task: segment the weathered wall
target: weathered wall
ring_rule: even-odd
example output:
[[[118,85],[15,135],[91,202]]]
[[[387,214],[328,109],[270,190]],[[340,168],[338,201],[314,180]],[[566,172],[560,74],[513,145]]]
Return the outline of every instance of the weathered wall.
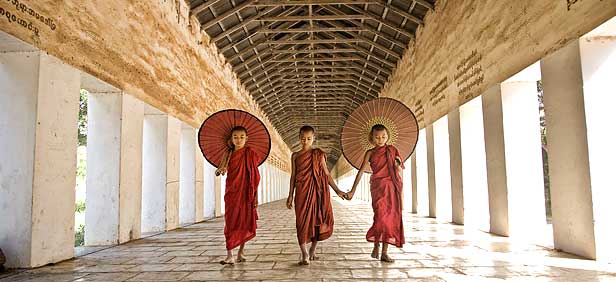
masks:
[[[96,77],[196,127],[211,113],[226,108],[238,108],[251,112],[265,121],[273,138],[272,155],[287,162],[290,150],[248,93],[241,85],[229,66],[219,54],[204,32],[200,32],[198,20],[189,17],[189,9],[184,0],[0,0],[0,29],[27,42]]]
[[[425,26],[418,30],[416,40],[399,63],[389,82],[380,95],[396,98],[406,103],[416,113],[422,127],[435,121],[451,110],[478,96],[494,84],[499,83],[552,52],[564,46],[572,40],[588,32],[610,18],[616,16],[616,2],[612,0],[495,0],[486,1],[465,0],[438,0],[434,12],[429,13],[425,19]]]

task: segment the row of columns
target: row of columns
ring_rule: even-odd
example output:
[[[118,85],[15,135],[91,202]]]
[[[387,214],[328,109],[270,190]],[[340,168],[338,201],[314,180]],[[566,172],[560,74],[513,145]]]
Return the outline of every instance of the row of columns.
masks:
[[[0,145],[3,149],[0,159],[0,245],[6,255],[8,267],[36,267],[74,257],[74,238],[77,132],[80,89],[88,90],[88,120],[85,245],[90,246],[118,244],[143,237],[143,233],[166,231],[224,214],[224,178],[214,176],[215,168],[205,161],[197,145],[197,133],[196,129],[89,75],[85,74],[53,57],[18,41],[1,46],[20,47],[13,50],[0,50],[0,90]],[[259,193],[259,202],[264,203],[286,198],[289,174],[266,163],[261,169],[262,177]],[[10,36],[1,34],[3,41]]]
[[[475,227],[498,235],[537,240],[546,225],[542,153],[537,81],[542,80],[546,121],[554,248],[593,259],[616,260],[616,244],[612,243],[616,230],[610,222],[611,216],[616,213],[614,183],[611,174],[616,153],[614,142],[616,138],[610,129],[614,126],[613,105],[616,100],[610,91],[616,88],[616,83],[613,75],[616,71],[616,42],[610,39],[616,35],[616,18],[505,81],[488,89],[485,93],[463,105],[421,130],[416,150],[410,161],[410,181],[405,181],[406,189],[412,190],[412,210],[418,214]]]

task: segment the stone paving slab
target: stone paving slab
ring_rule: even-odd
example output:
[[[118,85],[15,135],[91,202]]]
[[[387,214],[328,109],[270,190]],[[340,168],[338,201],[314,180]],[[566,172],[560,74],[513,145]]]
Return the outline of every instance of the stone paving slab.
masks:
[[[407,243],[403,248],[390,248],[390,254],[397,261],[391,265],[370,258],[371,243],[365,241],[365,234],[372,221],[372,211],[370,205],[361,201],[345,202],[337,199],[333,201],[335,217],[335,231],[330,239],[319,244],[318,253],[320,259],[307,266],[298,266],[299,250],[296,241],[294,212],[286,209],[282,201],[260,206],[257,237],[248,243],[246,247],[248,262],[225,267],[218,262],[226,255],[223,231],[224,219],[218,218],[103,250],[54,265],[28,270],[14,270],[0,275],[0,281],[225,281],[421,281],[425,282],[442,281],[496,282],[509,281],[598,281],[616,281],[616,266],[583,259],[535,245],[512,242],[508,239],[456,225],[441,223],[433,219],[405,213],[405,232]]]

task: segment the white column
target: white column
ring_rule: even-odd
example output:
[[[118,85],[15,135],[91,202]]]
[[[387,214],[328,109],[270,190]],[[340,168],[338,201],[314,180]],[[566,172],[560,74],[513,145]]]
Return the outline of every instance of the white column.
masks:
[[[464,194],[464,213],[465,225],[477,228],[484,231],[489,231],[490,225],[486,165],[482,104],[481,97],[478,97],[470,101],[460,107],[460,123],[462,158],[462,167]]]
[[[8,52],[0,53],[0,129],[0,146],[2,150],[0,157],[0,226],[0,244],[7,258],[6,267],[35,267],[72,258],[74,250],[74,233],[75,177],[77,140],[76,136],[80,83],[79,71],[42,52],[29,52]]]
[[[263,176],[263,166],[259,166],[260,182],[259,180],[258,189],[258,201],[259,205],[264,203],[263,185],[264,181]]]
[[[205,170],[204,163],[205,161],[200,150],[197,141],[196,143],[198,131],[196,131],[193,137],[195,141],[195,148],[194,152],[195,156],[195,222],[202,222],[205,218],[205,202],[204,179],[205,175],[204,170]]]
[[[142,197],[142,232],[153,232],[165,230],[165,215],[166,187],[167,179],[166,175],[167,141],[167,135],[168,119],[167,115],[146,104],[145,111],[143,133],[143,162]]]
[[[218,217],[223,215],[224,213],[224,193],[222,185],[224,185],[224,181],[222,176],[218,176],[214,178],[215,204],[215,216]]]
[[[119,243],[123,243],[135,239],[141,238],[142,169],[143,132],[144,110],[144,103],[132,96],[127,94],[123,94],[122,99],[122,115],[120,168],[120,186],[119,211],[120,215],[119,224]]]
[[[449,139],[448,118],[449,117],[445,116],[438,120],[433,124],[434,160],[434,175],[435,181],[436,205],[436,215],[437,219],[447,222],[452,222],[452,209],[451,186],[450,153]]]
[[[612,239],[616,236],[616,230],[613,225],[613,216],[616,212],[616,208],[613,203],[614,193],[612,161],[616,156],[616,151],[613,147],[615,137],[610,129],[614,123],[613,110],[614,95],[610,92],[614,89],[614,72],[616,64],[616,44],[611,40],[616,34],[616,19],[612,19],[595,30],[542,60],[541,65],[546,119],[553,227],[555,248],[589,258],[603,260],[614,260],[616,249]]]
[[[411,212],[417,214],[418,212],[418,200],[417,202],[418,194],[418,189],[417,168],[417,148],[415,148],[415,152],[411,155],[411,198]]]
[[[180,168],[180,152],[181,130],[181,122],[174,117],[168,116],[167,139],[166,159],[167,163],[166,174],[167,179],[166,192],[166,230],[171,230],[179,227],[179,190]]]
[[[452,215],[452,221],[457,224],[464,224],[464,202],[462,164],[462,157],[460,125],[460,112],[458,107],[450,112],[447,117],[448,123],[449,147],[451,191]]]
[[[204,183],[204,217],[207,219],[211,218],[216,217],[217,197],[216,197],[215,170],[217,169],[206,160],[204,160],[204,175],[203,179]]]
[[[195,129],[182,122],[181,127],[180,154],[180,167],[179,200],[179,216],[181,225],[190,224],[194,223],[196,220],[196,173],[196,153],[195,155],[196,147]]]
[[[220,200],[219,198],[220,206],[220,211],[221,215],[224,215],[225,213],[225,203],[224,199],[226,188],[226,183],[227,175],[225,175],[217,178],[221,179],[220,180]]]
[[[121,136],[122,114],[122,92],[109,93],[88,93],[88,124],[86,194],[85,228],[84,245],[89,246],[100,246],[117,244],[119,240],[119,213]]]
[[[500,84],[500,89],[502,100],[502,119],[504,138],[504,147],[506,170],[508,209],[508,220],[510,236],[519,237],[535,240],[544,238],[546,234],[542,233],[546,225],[545,199],[543,173],[543,164],[541,142],[541,134],[537,85],[537,81],[541,79],[540,64],[536,63]]]
[[[492,87],[482,95],[483,114],[486,163],[488,190],[490,221],[490,232],[502,236],[509,236],[508,207],[507,178],[504,141],[501,91],[500,90],[500,84]]]
[[[596,246],[598,260],[608,261],[616,261],[616,227],[614,223],[616,192],[614,182],[614,161],[616,157],[616,136],[611,129],[615,125],[614,110],[616,103],[615,91],[616,87],[616,36],[616,16],[580,39],[580,52],[584,85],[584,99],[589,155],[589,159]]]
[[[434,141],[433,125],[431,124],[425,128],[426,138],[426,146],[427,160],[426,164],[427,168],[428,207],[428,211],[429,217],[435,218],[437,213],[437,205],[435,171]]]
[[[416,155],[417,187],[417,214],[424,216],[428,216],[429,214],[428,169],[427,159],[427,149],[426,130],[422,128],[419,132],[419,138],[417,144],[415,155]]]

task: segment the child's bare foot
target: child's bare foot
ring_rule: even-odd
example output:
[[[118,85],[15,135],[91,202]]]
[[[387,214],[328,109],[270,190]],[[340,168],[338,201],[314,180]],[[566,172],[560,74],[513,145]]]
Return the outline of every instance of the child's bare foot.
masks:
[[[372,251],[371,256],[372,258],[379,259],[379,245],[375,244]]]
[[[380,260],[383,262],[392,263],[396,261],[390,257],[386,254],[382,254]]]
[[[238,257],[237,262],[242,263],[240,262],[245,262],[247,260],[246,257],[242,254],[238,254],[237,257]]]
[[[313,242],[309,251],[309,259],[312,260],[318,260],[319,258],[320,257],[316,256],[316,249],[317,243],[315,242]]]
[[[226,259],[220,261],[221,264],[225,265],[229,264],[227,265],[233,265],[235,264],[235,260],[234,257],[229,257],[225,258]]]
[[[300,257],[300,262],[299,260],[298,265],[302,266],[307,265],[309,265],[310,264],[307,258],[309,256],[306,254],[301,254]]]

